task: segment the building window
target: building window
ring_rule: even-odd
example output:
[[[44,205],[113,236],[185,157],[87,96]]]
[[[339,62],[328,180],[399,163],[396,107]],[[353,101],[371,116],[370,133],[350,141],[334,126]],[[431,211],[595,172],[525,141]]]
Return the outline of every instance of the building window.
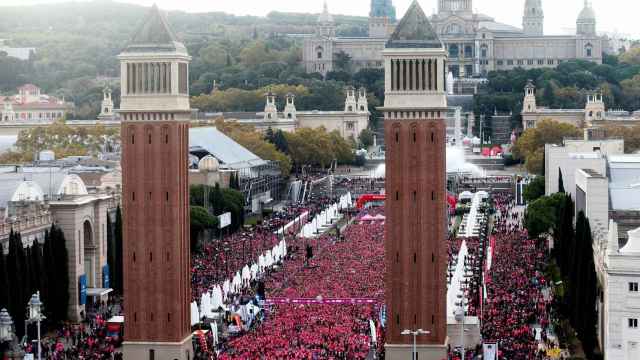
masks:
[[[527,64],[530,65],[534,65],[534,60],[530,59],[528,61],[527,59]]]
[[[501,66],[505,63],[504,62],[503,60],[497,60],[497,65]]]
[[[554,61],[553,59],[549,59],[548,61],[547,59],[547,64],[550,65],[554,65]]]
[[[638,319],[636,318],[629,318],[628,321],[628,327],[633,329],[637,329],[638,327]]]
[[[638,283],[636,282],[630,282],[629,285],[629,291],[632,292],[637,292],[639,291],[638,287]]]
[[[151,349],[149,351],[149,360],[155,360],[155,350]]]
[[[488,50],[486,45],[483,45],[481,48],[481,56],[482,58],[486,58],[487,56]]]
[[[458,58],[459,53],[459,49],[458,45],[454,44],[451,44],[449,47],[449,57],[452,58]]]
[[[514,65],[514,61],[512,60],[508,60],[507,63],[507,65],[512,66]]]
[[[538,65],[544,65],[544,60],[540,59],[538,61]]]
[[[469,45],[466,45],[464,49],[464,54],[465,58],[472,58],[474,54],[473,47]]]
[[[517,64],[520,65],[524,65],[524,60],[517,60]]]

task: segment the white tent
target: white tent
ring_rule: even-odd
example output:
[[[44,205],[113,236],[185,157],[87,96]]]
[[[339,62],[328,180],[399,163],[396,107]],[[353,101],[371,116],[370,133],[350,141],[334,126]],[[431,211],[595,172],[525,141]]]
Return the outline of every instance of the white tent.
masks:
[[[250,269],[251,273],[251,277],[252,279],[256,279],[259,273],[259,265],[254,263],[251,267]]]
[[[191,326],[193,326],[199,323],[200,321],[200,316],[198,308],[198,305],[195,301],[191,303]]]
[[[242,270],[242,274],[241,276],[243,281],[247,281],[247,282],[251,280],[251,274],[250,269],[247,264]]]
[[[229,293],[230,293],[231,288],[231,284],[230,280],[226,279],[224,283],[222,288],[223,294],[223,298],[227,298]]]

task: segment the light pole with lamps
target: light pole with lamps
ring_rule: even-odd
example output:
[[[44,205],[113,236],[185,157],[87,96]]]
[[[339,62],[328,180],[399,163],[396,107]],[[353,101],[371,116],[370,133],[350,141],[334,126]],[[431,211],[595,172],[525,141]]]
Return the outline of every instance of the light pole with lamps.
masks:
[[[34,321],[37,325],[38,351],[38,355],[37,359],[41,360],[41,322],[46,318],[42,313],[43,304],[40,299],[39,291],[32,295],[27,307],[29,316],[29,322],[33,323]]]
[[[6,309],[2,309],[0,312],[0,344],[8,344],[7,349],[7,353],[4,354],[0,353],[1,356],[6,356],[10,359],[21,359],[24,357],[24,353],[19,349],[15,335],[13,331],[13,326],[14,324],[11,317]]]
[[[417,329],[416,331],[408,330],[410,329],[406,329],[401,332],[401,335],[409,336],[409,335],[413,336],[413,343],[412,360],[416,360],[417,350],[416,344],[416,340],[417,336],[422,335],[429,335],[431,331],[426,331],[422,329]]]

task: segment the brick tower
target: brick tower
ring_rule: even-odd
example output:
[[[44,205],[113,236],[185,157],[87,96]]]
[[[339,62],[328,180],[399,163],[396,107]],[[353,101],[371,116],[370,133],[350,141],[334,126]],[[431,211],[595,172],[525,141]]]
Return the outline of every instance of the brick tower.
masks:
[[[119,56],[121,63],[121,127],[123,184],[122,199],[124,215],[124,249],[123,253],[124,275],[125,331],[124,356],[126,360],[189,360],[193,358],[190,330],[190,266],[188,168],[188,133],[190,114],[188,71],[190,58],[184,45],[177,41],[162,13],[154,6],[130,43]]]
[[[447,56],[442,44],[418,3],[414,1],[390,38],[383,53],[385,61],[385,103],[383,108],[386,145],[386,202],[387,222],[385,238],[386,264],[386,301],[387,309],[386,358],[392,360],[411,359],[413,336],[400,334],[405,330],[414,331],[421,329],[431,334],[417,336],[418,359],[423,360],[439,360],[446,359],[446,243],[446,124],[444,119],[447,108],[445,81]]]

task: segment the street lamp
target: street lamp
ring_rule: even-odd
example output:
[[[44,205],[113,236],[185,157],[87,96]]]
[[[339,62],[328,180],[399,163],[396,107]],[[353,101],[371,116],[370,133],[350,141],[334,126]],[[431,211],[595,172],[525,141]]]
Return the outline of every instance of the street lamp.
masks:
[[[23,359],[24,355],[24,351],[21,351],[17,343],[17,340],[13,331],[13,326],[14,324],[11,317],[6,309],[2,309],[0,312],[0,344],[7,344],[6,351],[5,353],[1,352],[5,350],[0,350],[0,355],[1,355],[10,359]]]
[[[0,312],[0,343],[12,342],[13,338],[13,332],[12,334],[13,323],[12,319],[7,310],[3,308]]]
[[[43,304],[40,300],[40,295],[39,291],[33,294],[27,306],[29,317],[29,322],[36,322],[37,326],[38,350],[38,360],[41,360],[41,321],[45,319],[45,317],[42,313]]]
[[[416,340],[417,336],[422,335],[428,335],[432,332],[421,329],[417,329],[416,331],[408,330],[410,329],[406,329],[401,332],[401,335],[408,336],[413,336],[413,345],[412,358],[413,360],[417,360],[417,355]]]

